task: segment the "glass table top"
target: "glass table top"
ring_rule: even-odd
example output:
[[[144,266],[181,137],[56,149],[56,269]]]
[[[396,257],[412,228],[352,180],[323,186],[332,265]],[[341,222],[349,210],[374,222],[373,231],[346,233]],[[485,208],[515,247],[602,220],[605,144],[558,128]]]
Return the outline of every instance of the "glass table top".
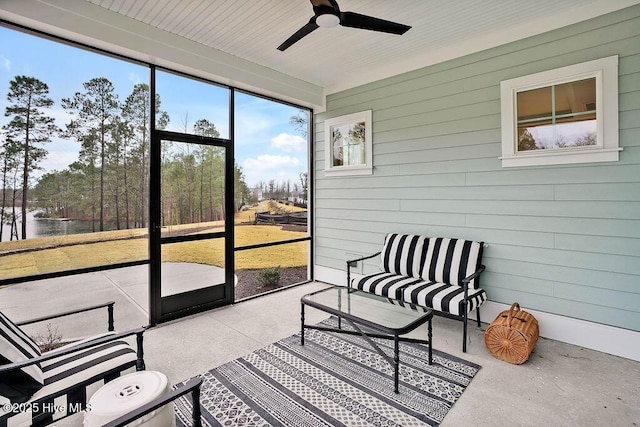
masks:
[[[397,301],[358,290],[349,290],[344,287],[331,287],[303,296],[302,303],[326,312],[352,320],[367,325],[386,330],[391,333],[403,334],[409,332],[425,322],[433,316],[431,310],[406,303],[401,304]]]

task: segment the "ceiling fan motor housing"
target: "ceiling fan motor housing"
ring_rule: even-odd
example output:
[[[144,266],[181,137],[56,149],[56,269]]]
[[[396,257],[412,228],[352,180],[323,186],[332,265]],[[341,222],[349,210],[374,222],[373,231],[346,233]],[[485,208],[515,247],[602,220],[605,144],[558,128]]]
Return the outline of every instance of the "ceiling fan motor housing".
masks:
[[[335,27],[339,25],[340,19],[338,15],[332,12],[326,12],[316,16],[315,23],[320,27],[327,28]]]

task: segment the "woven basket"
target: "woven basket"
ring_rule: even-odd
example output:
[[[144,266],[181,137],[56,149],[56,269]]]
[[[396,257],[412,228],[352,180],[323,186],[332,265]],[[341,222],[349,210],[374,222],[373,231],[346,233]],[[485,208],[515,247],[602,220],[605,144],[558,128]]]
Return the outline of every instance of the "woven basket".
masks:
[[[499,314],[486,330],[485,335],[485,344],[490,353],[495,357],[506,362],[514,364],[522,364],[528,359],[539,338],[539,330],[538,323],[534,316],[527,312],[520,309],[519,303],[515,302],[510,309]]]

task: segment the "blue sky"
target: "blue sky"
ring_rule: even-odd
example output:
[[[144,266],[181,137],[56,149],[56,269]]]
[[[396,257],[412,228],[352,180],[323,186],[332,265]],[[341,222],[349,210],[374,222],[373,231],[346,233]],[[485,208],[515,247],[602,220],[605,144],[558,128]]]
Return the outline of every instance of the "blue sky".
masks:
[[[61,100],[83,90],[82,84],[95,77],[106,77],[112,82],[122,102],[130,94],[135,84],[149,82],[149,68],[5,28],[0,28],[0,127],[10,119],[3,115],[8,103],[6,98],[10,81],[17,75],[25,75],[38,78],[49,86],[49,95],[54,101],[54,107],[46,112],[53,117],[61,128],[72,118],[61,106]],[[242,168],[248,185],[253,186],[259,181],[269,182],[269,180],[299,182],[299,174],[307,169],[307,143],[289,122],[290,117],[298,112],[297,108],[236,92],[235,103],[235,147],[236,161]],[[229,137],[229,97],[227,89],[180,77],[171,74],[158,72],[157,77],[157,89],[161,99],[161,109],[167,112],[171,118],[167,129],[183,132],[186,127],[191,130],[196,120],[206,118],[215,124],[222,137]],[[46,147],[50,154],[42,164],[47,171],[64,169],[77,158],[79,144],[74,141],[67,141],[56,137]]]

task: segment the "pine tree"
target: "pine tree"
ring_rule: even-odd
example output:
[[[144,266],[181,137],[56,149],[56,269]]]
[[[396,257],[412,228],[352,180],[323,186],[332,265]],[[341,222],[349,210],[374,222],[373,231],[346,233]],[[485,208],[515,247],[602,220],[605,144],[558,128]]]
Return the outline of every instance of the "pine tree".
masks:
[[[105,209],[105,179],[107,144],[109,135],[119,111],[118,97],[112,83],[107,79],[103,77],[93,79],[83,84],[85,93],[78,92],[71,98],[62,99],[63,108],[69,110],[75,115],[76,119],[67,124],[67,134],[80,142],[85,153],[92,153],[99,158],[99,231],[104,231]],[[92,156],[88,159],[90,164],[95,165],[97,159]]]
[[[53,106],[53,100],[47,96],[49,92],[48,85],[36,78],[22,75],[15,77],[10,83],[7,99],[10,104],[5,111],[5,116],[12,118],[3,128],[6,132],[6,141],[14,144],[21,159],[22,172],[21,231],[21,238],[26,239],[27,232],[26,227],[26,217],[28,206],[28,191],[31,172],[39,168],[39,162],[46,157],[47,151],[41,146],[51,141],[51,135],[55,134],[58,130],[54,123],[54,119],[46,115],[42,110]]]
[[[138,217],[136,220],[138,227],[144,227],[146,223],[146,215],[148,171],[148,154],[150,139],[149,119],[150,117],[150,90],[148,85],[144,83],[140,83],[135,85],[131,93],[124,102],[122,110],[122,118],[133,131],[133,139],[136,143],[136,147],[130,154],[138,161],[139,173],[137,204],[137,211]],[[169,117],[167,113],[160,111],[160,95],[156,94],[155,99],[156,129],[164,129],[169,122]],[[133,167],[133,163],[128,165]]]

